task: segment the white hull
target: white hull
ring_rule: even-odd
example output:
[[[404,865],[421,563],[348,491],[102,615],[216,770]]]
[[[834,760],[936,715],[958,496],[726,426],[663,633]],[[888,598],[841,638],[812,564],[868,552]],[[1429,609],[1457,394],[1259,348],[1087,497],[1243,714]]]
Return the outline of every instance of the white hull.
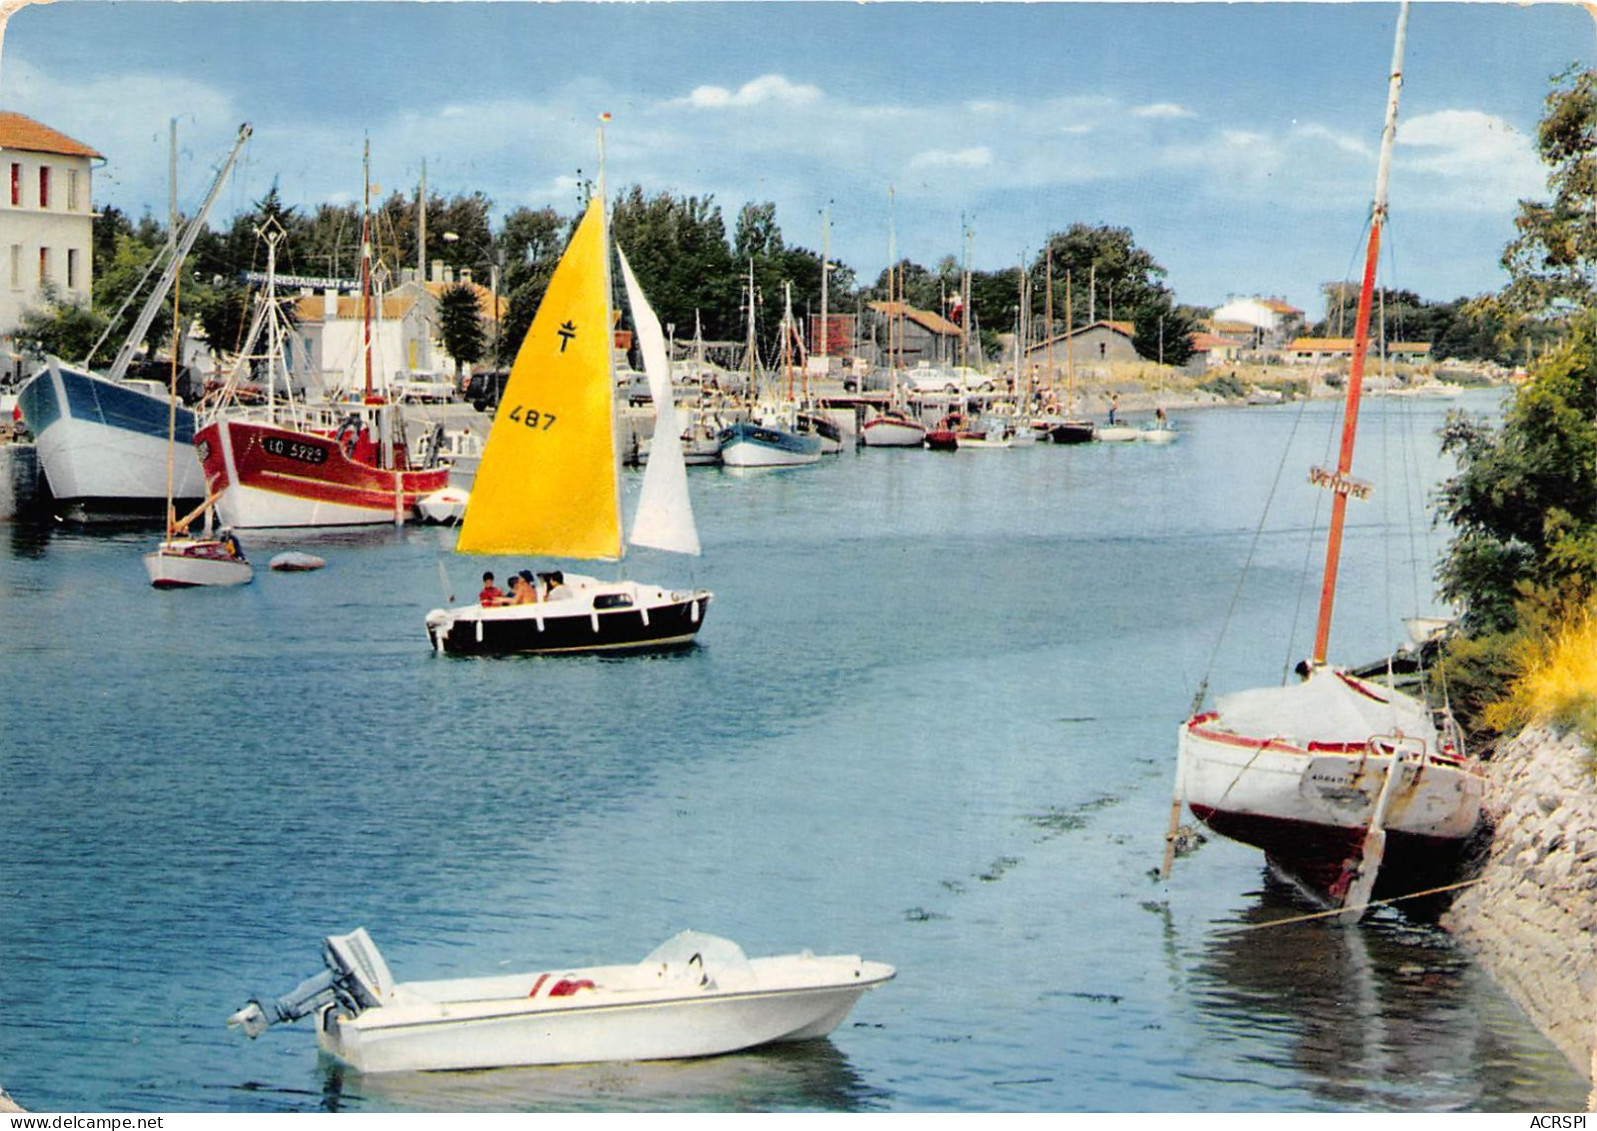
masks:
[[[1113,443],[1134,442],[1139,438],[1139,429],[1129,425],[1116,424],[1103,426],[1096,429],[1095,438],[1101,442]]]
[[[397,511],[392,507],[379,510],[279,493],[233,483],[227,487],[214,505],[222,524],[238,529],[357,526],[366,525],[401,524],[408,515],[408,510]]]
[[[418,501],[416,509],[422,520],[429,523],[446,525],[455,524],[462,520],[469,500],[469,492],[453,485],[430,494]]]
[[[1139,438],[1141,442],[1158,445],[1165,445],[1173,442],[1177,439],[1179,434],[1174,428],[1146,428],[1141,431]]]
[[[627,971],[624,967],[564,972],[572,980],[594,980],[602,987],[565,998],[534,999],[526,996],[536,977],[529,974],[517,983],[518,996],[495,1000],[384,1006],[348,1019],[330,1005],[318,1018],[318,1043],[327,1053],[363,1072],[428,1071],[625,1061],[669,1060],[712,1056],[774,1043],[825,1037],[844,1019],[864,992],[892,976],[890,968],[852,958],[753,959],[752,966],[782,962],[798,984],[778,989],[738,992],[696,987],[686,993],[646,989],[605,991],[606,974]],[[403,983],[395,989],[397,998],[420,997],[439,984]]]
[[[52,361],[24,387],[19,399],[35,433],[38,462],[53,495],[62,503],[84,502],[161,511],[168,496],[168,467],[172,466],[172,496],[190,501],[206,498],[204,476],[193,447],[186,442],[193,422],[188,409],[179,409],[183,425],[175,453],[171,451],[168,432],[170,401],[166,396],[154,396],[135,383],[112,382]]]
[[[1362,834],[1368,825],[1392,760],[1391,753],[1310,751],[1283,743],[1260,745],[1215,737],[1194,720],[1182,726],[1178,746],[1180,791],[1190,806],[1249,817],[1346,829]],[[1466,762],[1431,760],[1396,792],[1384,823],[1387,830],[1444,839],[1460,839],[1472,833],[1479,815],[1485,779]]]
[[[144,556],[144,563],[152,585],[157,588],[183,588],[246,585],[253,580],[253,570],[249,562],[241,557],[230,557],[220,550],[221,543],[211,541],[179,540],[162,544],[160,548]]]
[[[81,500],[124,501],[162,505],[167,497],[169,446],[167,439],[63,415],[36,437],[37,457],[54,496],[62,502]],[[173,497],[180,499],[202,499],[206,497],[203,472],[193,446],[179,445],[173,454]]]
[[[916,422],[902,421],[885,418],[876,418],[865,422],[862,433],[864,445],[868,447],[910,447],[917,448],[923,446],[926,428]]]
[[[810,452],[798,452],[749,441],[738,441],[720,448],[720,459],[724,466],[736,468],[786,467],[810,465],[819,462],[822,453],[818,443]]]
[[[255,998],[228,1020],[252,1038],[271,1025],[315,1014],[320,1047],[363,1072],[428,1071],[705,1057],[780,1042],[823,1038],[841,1022],[862,994],[896,976],[892,967],[850,955],[818,956],[808,953],[749,959],[733,942],[690,931],[674,937],[638,963],[577,969],[559,968],[474,978],[398,983],[364,929],[324,940],[325,973],[303,983],[283,999]]]

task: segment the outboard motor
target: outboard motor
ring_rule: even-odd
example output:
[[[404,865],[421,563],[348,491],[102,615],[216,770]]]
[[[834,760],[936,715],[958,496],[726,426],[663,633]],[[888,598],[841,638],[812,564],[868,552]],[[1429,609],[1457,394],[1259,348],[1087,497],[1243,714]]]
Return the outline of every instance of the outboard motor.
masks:
[[[253,1039],[273,1024],[292,1022],[316,1012],[326,1005],[337,1002],[353,1016],[366,1009],[380,1006],[393,986],[387,966],[363,927],[347,935],[326,937],[323,947],[325,968],[280,997],[256,996],[227,1019],[227,1027],[238,1029]]]

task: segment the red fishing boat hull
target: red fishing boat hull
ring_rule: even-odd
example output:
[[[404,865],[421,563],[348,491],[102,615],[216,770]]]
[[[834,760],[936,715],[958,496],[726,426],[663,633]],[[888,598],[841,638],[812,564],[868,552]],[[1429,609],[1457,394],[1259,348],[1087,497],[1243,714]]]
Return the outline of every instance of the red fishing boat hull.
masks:
[[[352,526],[398,523],[411,519],[419,499],[448,485],[447,466],[417,470],[384,468],[362,459],[361,444],[329,434],[289,429],[261,422],[222,420],[205,425],[194,437],[210,495],[216,497],[216,509],[224,523],[235,528]]]

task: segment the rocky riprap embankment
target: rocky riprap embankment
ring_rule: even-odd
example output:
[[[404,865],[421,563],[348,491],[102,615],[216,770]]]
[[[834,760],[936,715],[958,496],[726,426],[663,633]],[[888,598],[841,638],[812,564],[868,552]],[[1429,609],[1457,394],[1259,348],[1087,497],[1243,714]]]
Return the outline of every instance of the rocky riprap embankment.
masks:
[[[1485,806],[1496,828],[1478,883],[1462,892],[1442,921],[1536,1024],[1582,1070],[1597,1078],[1597,780],[1594,776],[1594,750],[1574,734],[1560,734],[1543,727],[1533,727],[1502,743],[1489,765]]]

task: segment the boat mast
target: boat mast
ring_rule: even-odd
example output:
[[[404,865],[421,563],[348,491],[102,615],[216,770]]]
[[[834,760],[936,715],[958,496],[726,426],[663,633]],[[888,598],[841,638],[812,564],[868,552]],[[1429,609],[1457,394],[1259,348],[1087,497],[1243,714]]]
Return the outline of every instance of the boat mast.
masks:
[[[1315,642],[1310,662],[1317,665],[1325,662],[1336,587],[1348,496],[1355,486],[1348,478],[1353,457],[1366,356],[1369,344],[1372,303],[1382,229],[1387,217],[1387,197],[1391,158],[1396,130],[1409,4],[1405,0],[1400,9],[1390,73],[1389,88],[1363,278],[1361,284],[1340,451],[1336,473],[1331,477],[1316,476],[1316,482],[1328,482],[1334,496]]]
[[[613,458],[612,475],[615,511],[618,523],[623,513],[621,474],[620,415],[615,408],[615,330],[617,314],[613,307],[612,292],[611,242],[607,201],[605,145],[605,125],[611,121],[610,112],[601,112],[597,129],[597,151],[598,166],[595,189],[599,204],[601,232],[604,314],[603,333],[605,337],[608,378],[605,383],[609,391]],[[626,537],[618,537],[617,561],[625,558],[627,546]]]
[[[1066,300],[1066,333],[1065,337],[1067,380],[1067,401],[1066,412],[1067,416],[1074,416],[1074,377],[1073,354],[1072,272],[1067,267]]]
[[[819,337],[819,349],[823,375],[829,376],[829,323],[828,314],[829,276],[831,269],[829,257],[830,217],[828,209],[823,209],[823,238],[821,288],[821,333]]]
[[[1055,400],[1054,387],[1055,376],[1053,346],[1055,331],[1053,313],[1053,289],[1051,269],[1051,241],[1045,251],[1045,331],[1046,347],[1045,351],[1048,397],[1050,401]]]
[[[369,405],[373,399],[371,289],[370,176],[369,138],[365,142],[363,158],[363,177],[364,181],[362,225],[361,300],[362,307],[364,372],[365,383],[364,400]]]

